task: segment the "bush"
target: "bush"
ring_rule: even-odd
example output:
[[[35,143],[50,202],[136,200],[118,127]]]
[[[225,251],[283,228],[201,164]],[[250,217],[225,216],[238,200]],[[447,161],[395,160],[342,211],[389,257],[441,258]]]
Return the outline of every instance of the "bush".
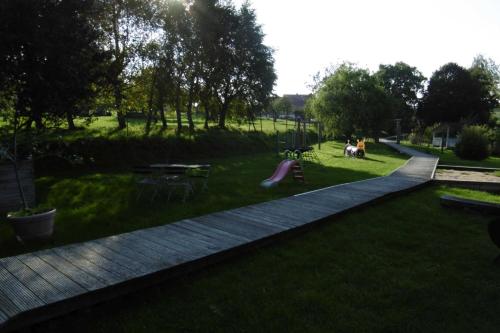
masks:
[[[478,160],[482,160],[487,158],[491,154],[490,147],[488,131],[487,127],[483,126],[465,126],[460,134],[459,141],[455,148],[455,154],[459,157],[463,159]]]
[[[494,137],[494,141],[493,145],[492,154],[496,156],[500,156],[500,127],[497,127],[495,130]]]
[[[230,156],[237,154],[248,154],[273,151],[275,147],[275,137],[259,133],[244,133],[239,131],[221,130],[202,131],[190,137],[140,137],[111,139],[105,138],[80,139],[72,141],[57,140],[42,142],[37,148],[37,155],[51,157],[36,159],[35,167],[38,176],[51,174],[61,170],[55,165],[60,165],[62,169],[70,167],[69,163],[84,169],[92,168],[113,168],[162,162],[188,162],[205,163],[207,159]],[[64,159],[68,163],[63,163]]]

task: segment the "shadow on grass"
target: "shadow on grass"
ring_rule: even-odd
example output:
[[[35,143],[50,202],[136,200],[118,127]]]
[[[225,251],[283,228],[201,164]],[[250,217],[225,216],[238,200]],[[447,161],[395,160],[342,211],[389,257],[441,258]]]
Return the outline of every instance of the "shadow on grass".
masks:
[[[58,209],[53,239],[45,243],[21,245],[16,242],[10,227],[3,222],[0,228],[0,239],[2,243],[0,250],[0,257],[12,255],[60,245],[88,240],[168,223],[213,212],[239,207],[288,196],[328,186],[379,176],[379,174],[364,170],[354,170],[347,168],[326,166],[316,163],[307,163],[305,170],[305,184],[294,181],[290,175],[271,190],[260,187],[260,182],[271,175],[281,159],[271,154],[262,154],[254,157],[237,157],[212,161],[213,166],[207,190],[184,203],[180,199],[180,192],[167,203],[167,195],[164,191],[151,203],[149,193],[145,193],[137,200],[138,189],[136,183],[137,179],[130,173],[90,173],[83,175],[66,175],[62,177],[44,177],[37,180],[37,197],[40,202]]]

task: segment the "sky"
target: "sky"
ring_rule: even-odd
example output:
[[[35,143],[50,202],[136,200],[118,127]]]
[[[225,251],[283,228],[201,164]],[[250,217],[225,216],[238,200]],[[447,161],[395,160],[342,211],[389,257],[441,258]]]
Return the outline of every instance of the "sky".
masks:
[[[469,67],[476,55],[481,54],[500,64],[500,0],[317,0],[250,0],[252,7],[256,10],[257,20],[266,35],[264,43],[275,50],[275,67],[278,77],[274,92],[279,95],[286,94],[305,94],[311,92],[307,85],[312,82],[312,75],[332,65],[347,61],[355,63],[361,67],[376,71],[380,64],[393,64],[399,60],[417,68],[428,78],[441,66],[449,62],[455,62],[464,67]],[[235,0],[237,7],[244,0]]]

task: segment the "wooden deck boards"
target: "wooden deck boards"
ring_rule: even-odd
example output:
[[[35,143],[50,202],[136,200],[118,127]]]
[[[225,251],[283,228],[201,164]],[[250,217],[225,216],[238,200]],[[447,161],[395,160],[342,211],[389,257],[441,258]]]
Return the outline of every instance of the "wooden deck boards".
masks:
[[[136,231],[76,244],[0,259],[0,329],[16,329],[106,299],[110,299],[133,289],[132,285],[138,281],[143,281],[142,286],[158,282],[154,277],[162,275],[163,279],[180,267],[189,267],[209,263],[220,255],[235,252],[239,249],[313,223],[393,193],[410,189],[423,184],[431,180],[438,161],[435,157],[385,141],[389,146],[413,157],[403,166],[388,176],[333,186],[285,198],[179,221],[175,223]]]

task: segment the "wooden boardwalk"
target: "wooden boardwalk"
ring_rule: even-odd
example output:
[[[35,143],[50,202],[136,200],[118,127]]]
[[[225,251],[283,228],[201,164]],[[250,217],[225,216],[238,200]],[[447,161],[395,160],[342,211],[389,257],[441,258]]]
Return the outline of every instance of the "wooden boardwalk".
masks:
[[[224,259],[252,246],[309,227],[322,220],[391,194],[408,190],[426,183],[433,177],[438,158],[386,142],[391,146],[413,156],[406,164],[388,176],[334,186],[285,198],[184,220],[174,223],[66,246],[0,259],[0,330],[9,330],[31,325],[150,285]]]

